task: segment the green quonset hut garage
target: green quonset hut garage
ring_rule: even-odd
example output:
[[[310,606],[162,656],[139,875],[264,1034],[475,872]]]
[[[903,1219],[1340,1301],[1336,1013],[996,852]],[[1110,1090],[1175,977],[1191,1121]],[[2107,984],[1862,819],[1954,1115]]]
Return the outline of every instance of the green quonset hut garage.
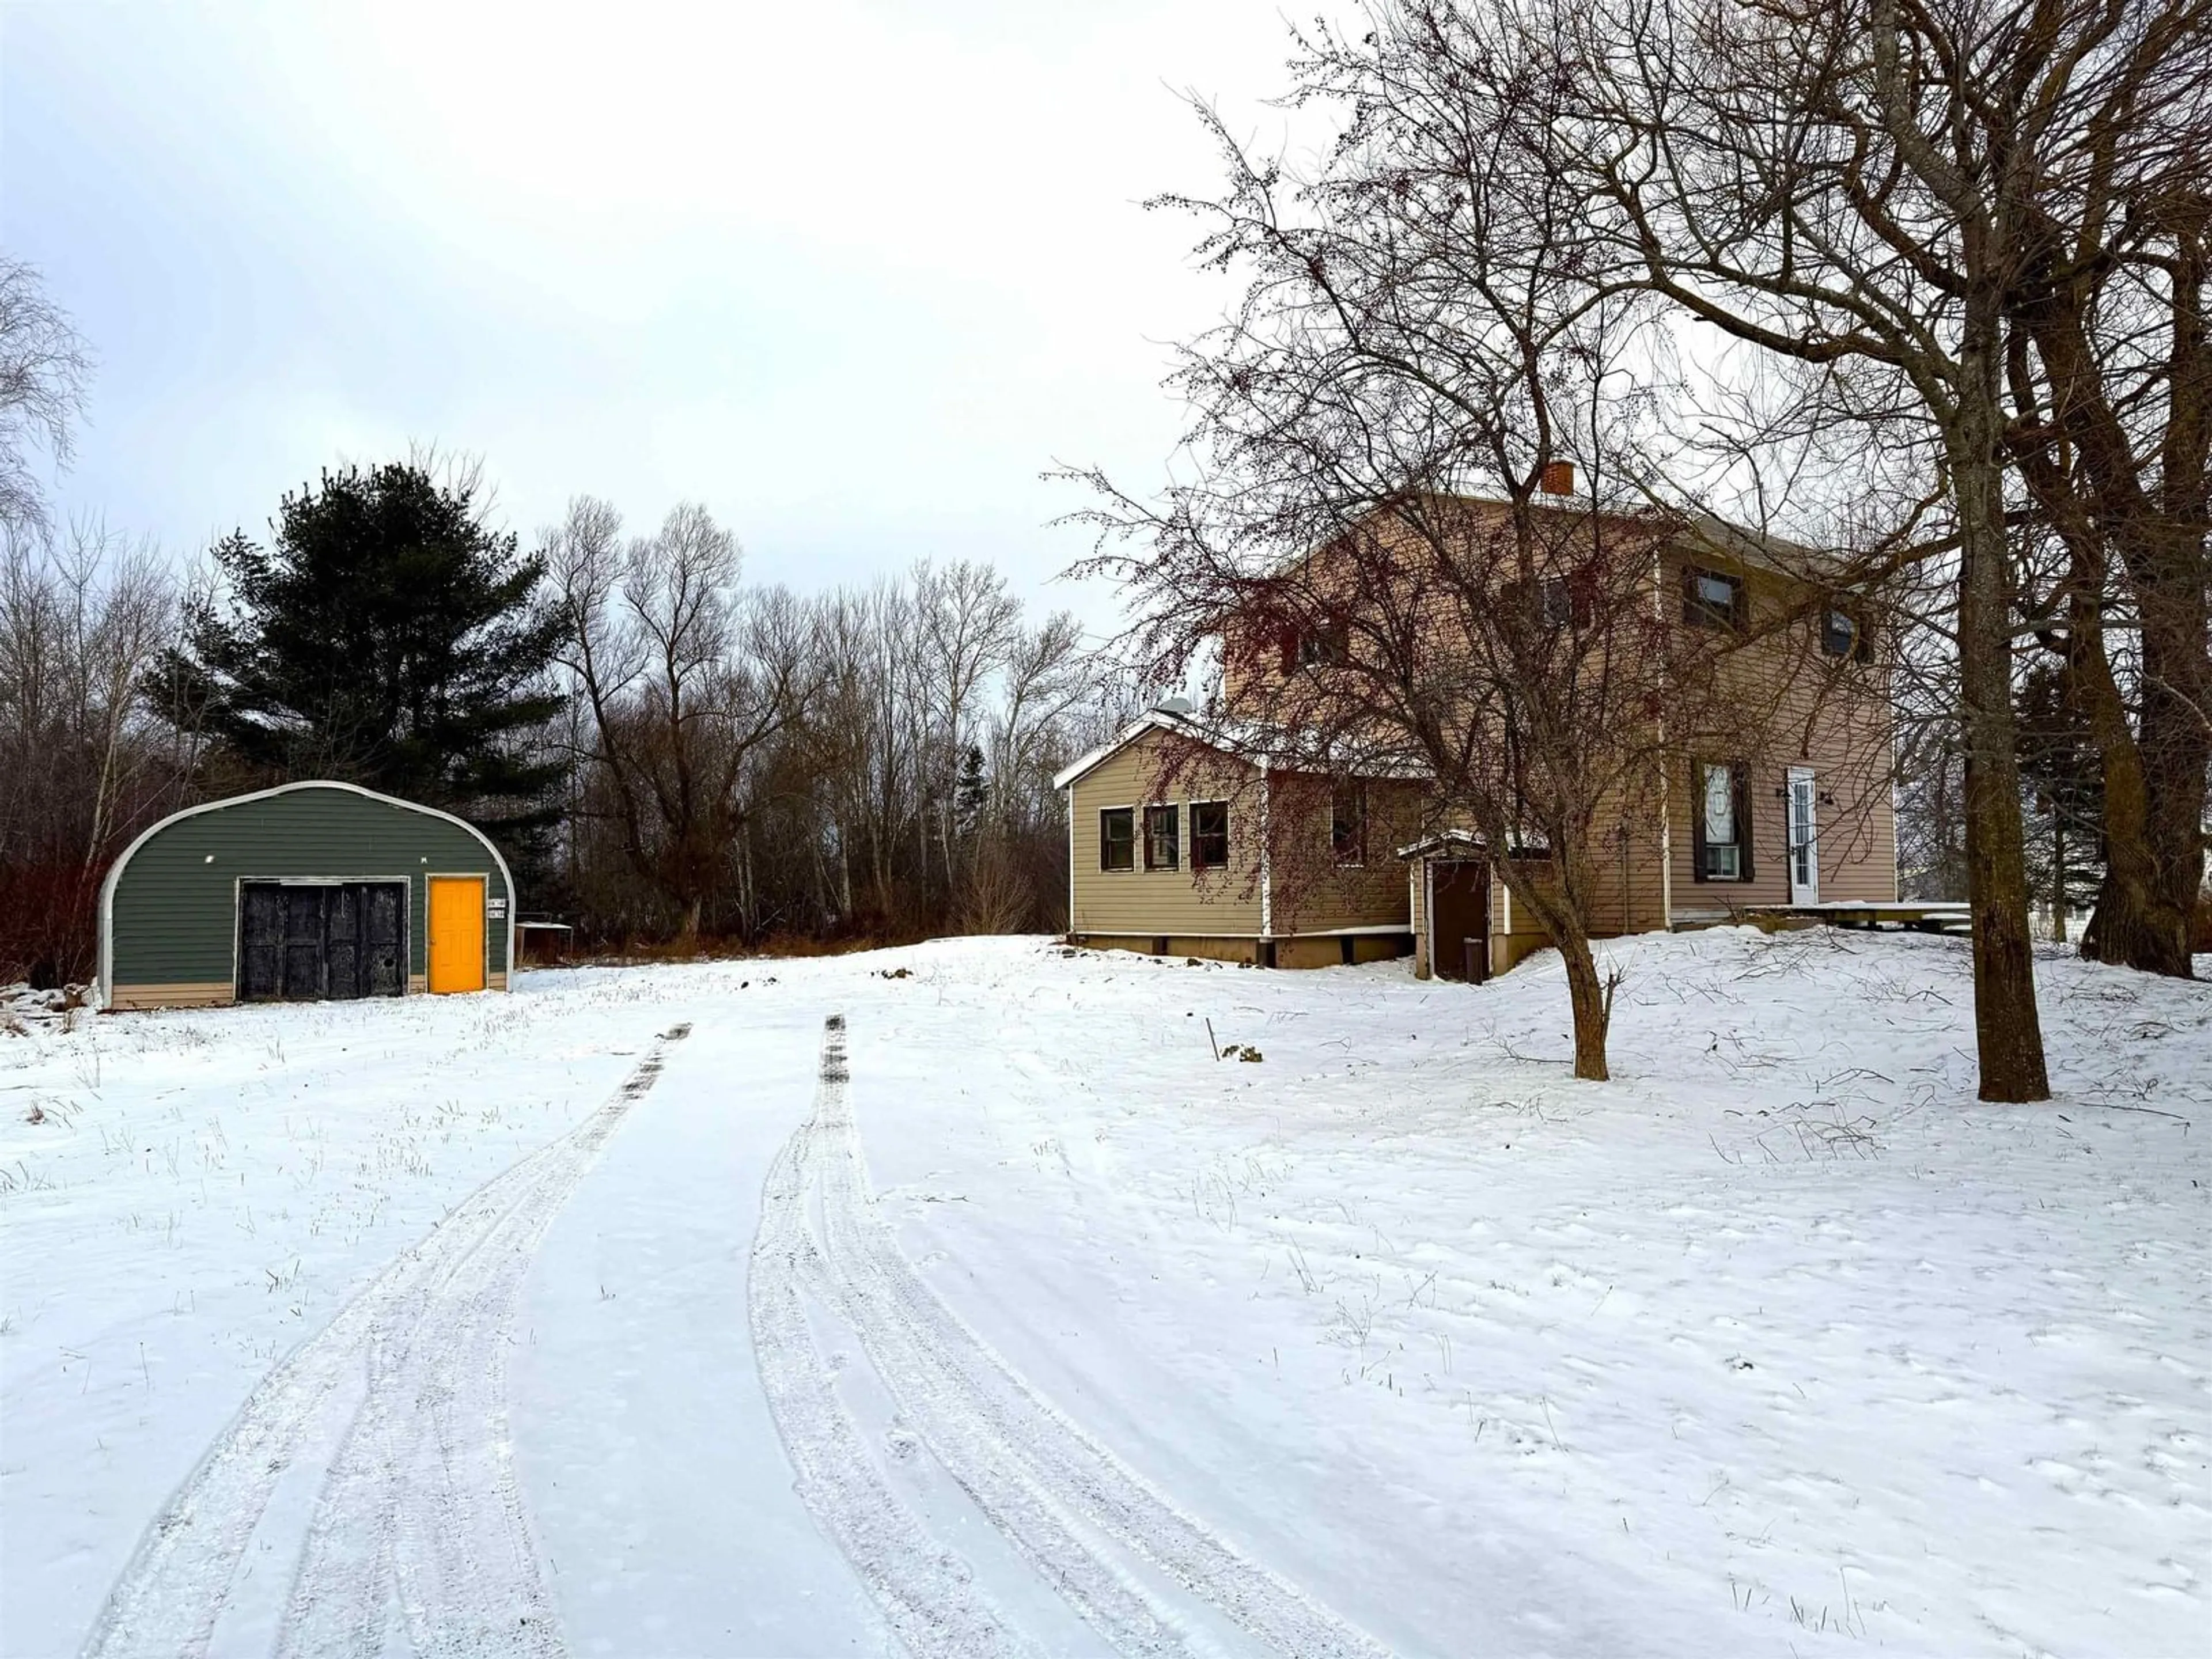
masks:
[[[104,1007],[134,1008],[506,989],[513,951],[512,879],[499,852],[482,832],[450,814],[348,784],[312,781],[194,806],[154,824],[127,848],[107,873],[100,900],[100,989]]]

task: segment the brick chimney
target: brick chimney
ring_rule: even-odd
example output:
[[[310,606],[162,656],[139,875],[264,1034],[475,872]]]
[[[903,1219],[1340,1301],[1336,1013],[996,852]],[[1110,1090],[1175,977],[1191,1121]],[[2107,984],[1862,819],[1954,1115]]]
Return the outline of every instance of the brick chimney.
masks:
[[[1543,494],[1553,495],[1571,495],[1574,492],[1574,465],[1570,461],[1556,460],[1547,463],[1542,472],[1540,487]]]

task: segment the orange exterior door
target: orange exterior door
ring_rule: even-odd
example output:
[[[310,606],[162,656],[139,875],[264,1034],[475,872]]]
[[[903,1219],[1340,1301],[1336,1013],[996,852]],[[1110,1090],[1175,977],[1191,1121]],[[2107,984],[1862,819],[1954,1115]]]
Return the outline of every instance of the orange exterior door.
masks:
[[[476,992],[485,988],[485,879],[481,877],[431,877],[428,880],[428,981],[432,994]]]

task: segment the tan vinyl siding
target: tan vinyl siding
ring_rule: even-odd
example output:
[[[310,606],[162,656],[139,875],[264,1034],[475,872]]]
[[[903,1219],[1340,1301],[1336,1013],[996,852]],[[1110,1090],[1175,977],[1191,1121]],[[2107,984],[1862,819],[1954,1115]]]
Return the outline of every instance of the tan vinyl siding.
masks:
[[[1274,934],[1284,937],[1351,928],[1391,927],[1411,932],[1413,924],[1403,865],[1395,850],[1413,839],[1420,825],[1422,791],[1419,786],[1382,780],[1368,781],[1366,849],[1364,861],[1353,866],[1337,865],[1331,841],[1330,808],[1326,787],[1279,776],[1271,779],[1271,816],[1276,823],[1273,916]]]
[[[1604,937],[1657,930],[1666,927],[1664,848],[1660,808],[1655,795],[1602,812],[1594,826],[1589,853],[1593,879],[1589,922],[1594,937]]]
[[[1748,763],[1753,877],[1749,881],[1698,881],[1694,878],[1688,762],[1682,765],[1681,787],[1672,797],[1674,916],[1677,921],[1710,919],[1712,915],[1752,907],[1788,904],[1790,899],[1786,859],[1786,804],[1781,795],[1790,766],[1812,766],[1819,794],[1835,796],[1834,805],[1818,805],[1814,820],[1820,866],[1820,900],[1887,903],[1897,898],[1895,818],[1887,773],[1872,780],[1851,764],[1828,764],[1816,744],[1811,757],[1759,757]]]
[[[1071,784],[1073,933],[1152,939],[1169,936],[1257,936],[1261,931],[1259,813],[1262,781],[1256,768],[1225,755],[1195,766],[1185,764],[1164,779],[1169,751],[1158,734],[1145,733],[1129,743]],[[1193,800],[1229,802],[1231,847],[1227,868],[1198,876],[1191,871],[1189,805]],[[1179,832],[1178,868],[1147,871],[1144,866],[1143,807],[1165,799],[1176,805]],[[1100,813],[1107,808],[1136,808],[1134,869],[1109,872],[1100,868]]]
[[[1789,903],[1786,781],[1791,767],[1808,767],[1814,774],[1820,901],[1892,902],[1896,898],[1896,823],[1892,781],[1892,723],[1883,671],[1877,665],[1847,664],[1818,654],[1818,617],[1780,624],[1772,636],[1751,642],[1734,667],[1746,705],[1765,717],[1754,752],[1685,755],[1674,765],[1668,792],[1673,920],[1693,921],[1748,907]],[[1753,874],[1749,881],[1697,880],[1693,820],[1696,762],[1738,763],[1746,764]],[[1764,586],[1753,586],[1754,607],[1776,603]]]
[[[1432,943],[1427,921],[1427,879],[1426,861],[1416,857],[1404,861],[1401,866],[1406,877],[1409,926],[1414,935],[1413,970],[1417,977],[1428,978],[1432,971]]]
[[[1493,883],[1490,939],[1491,972],[1495,975],[1509,971],[1513,966],[1550,945],[1550,939],[1531,908],[1516,901],[1500,880]]]

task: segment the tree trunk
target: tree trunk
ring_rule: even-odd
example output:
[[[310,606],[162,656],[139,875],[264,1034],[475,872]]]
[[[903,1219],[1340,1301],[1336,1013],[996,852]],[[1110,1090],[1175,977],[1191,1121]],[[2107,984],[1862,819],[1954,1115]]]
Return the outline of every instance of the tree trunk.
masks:
[[[2187,901],[2194,898],[2193,882],[2183,902],[2177,902],[2161,883],[2148,763],[2151,754],[2130,721],[2125,700],[2111,667],[2094,599],[2077,598],[2070,621],[2069,659],[2070,690],[2081,704],[2098,747],[2103,790],[2104,870],[2093,919],[2080,948],[2084,957],[2181,977],[2191,976]],[[2202,786],[2189,804],[2192,820]]]
[[[2193,977],[2191,943],[2191,921],[2204,875],[2206,780],[2212,761],[2212,670],[2207,663],[2207,605],[2201,526],[2196,526],[2195,580],[2188,575],[2190,555],[2161,549],[2165,563],[2180,568],[2161,572],[2162,580],[2136,584],[2143,616],[2140,744],[2146,783],[2146,840],[2149,855],[2150,936],[2127,958],[2129,965],[2179,977]],[[2168,534],[2186,542],[2192,527],[2177,525]]]
[[[1963,352],[1960,408],[1951,441],[1954,490],[1960,544],[1958,622],[1965,768],[1966,863],[1972,936],[1974,1000],[1980,1099],[1999,1102],[2032,1102],[2050,1097],[2034,988],[2024,840],[2010,680],[2012,654],[2008,611],[2008,564],[1997,443],[1999,416],[1993,347]]]
[[[2052,808],[2052,832],[2051,941],[2062,945],[2067,943],[2068,895],[2063,815],[2054,798]]]
[[[741,926],[746,944],[753,944],[757,937],[757,921],[750,817],[744,823],[740,830],[739,899]]]
[[[1607,1054],[1612,1000],[1612,987],[1600,978],[1587,936],[1577,927],[1570,927],[1558,942],[1565,967],[1571,1000],[1574,1046],[1574,1076],[1585,1080],[1607,1081],[1610,1076]]]
[[[2212,757],[2212,654],[2208,654],[2204,467],[2206,343],[2201,301],[2205,273],[2202,237],[2183,233],[2169,274],[2173,328],[2167,418],[2154,496],[2118,413],[2106,402],[2085,314],[2094,289],[2063,289],[2027,313],[2087,487],[2078,497],[2057,465],[2031,457],[2027,476],[2047,507],[2076,509],[2067,532],[2075,556],[2073,660],[2100,746],[2106,793],[2106,869],[2082,954],[2147,971],[2191,978],[2189,926],[2203,874],[2206,775]],[[2132,724],[2102,640],[2101,606],[2111,599],[2108,555],[2118,551],[2141,635],[2140,699]]]
[[[2212,437],[2212,348],[2203,298],[2208,277],[2208,240],[2198,216],[2192,234],[2179,236],[2170,284],[2175,381],[2160,471],[2160,511],[2151,546],[2130,552],[2142,625],[2143,686],[2141,721],[2150,795],[2150,832],[2157,888],[2175,930],[2167,945],[2180,975],[2193,976],[2190,949],[2205,872],[2207,782],[2212,769],[2212,600],[2207,563],[2208,520],[2207,449]],[[2180,207],[2182,214],[2202,216],[2201,198]]]

